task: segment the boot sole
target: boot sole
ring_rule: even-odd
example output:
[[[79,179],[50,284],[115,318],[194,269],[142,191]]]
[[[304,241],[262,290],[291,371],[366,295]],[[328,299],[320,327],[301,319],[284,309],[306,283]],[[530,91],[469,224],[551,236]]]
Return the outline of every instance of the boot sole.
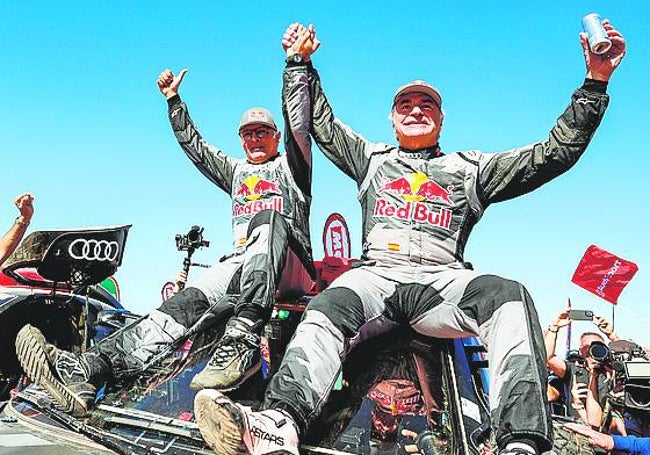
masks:
[[[206,389],[213,389],[225,392],[231,391],[236,389],[258,372],[261,368],[261,362],[258,363],[246,371],[243,377],[239,380],[227,386],[220,386],[217,384],[207,384],[195,383],[193,378],[189,385],[190,390],[198,391]],[[195,377],[201,374],[200,371]]]
[[[18,332],[16,339],[16,353],[21,365],[28,377],[45,390],[63,410],[63,411],[76,417],[84,417],[89,412],[86,403],[77,397],[76,394],[67,387],[54,374],[50,363],[46,354],[46,342],[41,333],[31,325],[27,325]]]
[[[194,411],[197,424],[205,442],[219,455],[243,455],[247,453],[243,439],[243,435],[245,423],[245,417],[237,406],[221,393],[211,389],[204,389],[196,395],[194,403]]]

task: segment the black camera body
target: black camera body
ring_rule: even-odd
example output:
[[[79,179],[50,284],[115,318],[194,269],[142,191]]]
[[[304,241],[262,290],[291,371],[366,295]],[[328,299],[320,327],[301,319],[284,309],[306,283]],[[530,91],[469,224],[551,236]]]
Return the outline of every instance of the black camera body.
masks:
[[[642,347],[628,340],[618,340],[610,343],[606,356],[600,345],[596,347],[596,354],[602,358],[602,362],[614,371],[613,392],[624,391],[622,399],[618,400],[618,404],[630,410],[645,411],[650,411],[650,361],[647,357]],[[593,356],[590,345],[590,354]]]
[[[192,251],[202,247],[209,247],[209,241],[203,239],[203,234],[204,228],[196,225],[193,225],[190,229],[186,235],[178,234],[175,235],[176,247],[178,251]]]

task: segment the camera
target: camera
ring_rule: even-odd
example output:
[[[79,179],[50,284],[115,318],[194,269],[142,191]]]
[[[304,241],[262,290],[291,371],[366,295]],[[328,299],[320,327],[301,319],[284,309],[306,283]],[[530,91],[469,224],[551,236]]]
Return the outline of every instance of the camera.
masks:
[[[625,340],[618,340],[610,343],[610,350],[613,358],[612,367],[615,373],[615,388],[617,383],[622,386],[624,391],[623,404],[627,409],[631,409],[643,411],[650,411],[650,361],[641,347],[635,343]]]
[[[610,359],[611,353],[609,347],[605,343],[598,341],[593,341],[590,345],[588,351],[590,356],[596,361],[600,363],[604,363]]]
[[[186,235],[176,234],[175,237],[176,247],[178,251],[192,251],[202,247],[209,247],[209,241],[203,239],[203,234],[204,228],[196,225],[193,225],[190,229]]]
[[[612,398],[615,403],[630,410],[645,411],[650,411],[650,361],[647,357],[642,347],[633,342],[626,340],[617,340],[610,343],[607,354],[604,358],[603,363],[613,370],[612,392],[623,392],[622,396]],[[596,346],[597,355],[604,355],[604,351],[601,346]]]

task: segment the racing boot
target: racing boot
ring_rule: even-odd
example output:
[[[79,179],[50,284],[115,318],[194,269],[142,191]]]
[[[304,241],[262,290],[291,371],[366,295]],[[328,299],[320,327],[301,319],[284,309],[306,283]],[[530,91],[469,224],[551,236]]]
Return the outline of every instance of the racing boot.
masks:
[[[261,365],[260,356],[260,337],[256,332],[261,323],[254,324],[245,318],[232,317],[227,324],[222,338],[217,342],[216,349],[204,369],[195,376],[190,383],[190,388],[195,391],[204,389],[231,390],[236,388],[259,370]]]
[[[17,356],[27,376],[40,387],[46,390],[63,411],[77,417],[85,416],[94,403],[97,386],[104,383],[110,375],[110,365],[98,354],[90,352],[78,354],[62,350],[47,342],[40,330],[30,325],[25,325],[18,333],[16,339],[16,350]]]
[[[237,455],[244,453],[259,455],[274,454],[299,455],[298,446],[298,434],[294,421],[287,415],[277,410],[267,410],[259,412],[254,412],[249,408],[235,403],[220,392],[215,390],[206,389],[201,391],[196,395],[194,405],[194,413],[197,424],[205,441],[218,455]]]

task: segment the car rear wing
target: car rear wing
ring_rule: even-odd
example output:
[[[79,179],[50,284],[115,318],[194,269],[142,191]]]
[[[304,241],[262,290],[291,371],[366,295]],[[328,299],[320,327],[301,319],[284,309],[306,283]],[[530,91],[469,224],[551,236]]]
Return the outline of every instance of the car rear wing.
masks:
[[[121,264],[125,245],[130,225],[66,230],[37,231],[28,235],[3,265],[2,271],[20,284],[43,285],[32,278],[19,273],[21,269],[35,268],[40,276],[55,283],[68,283],[74,286],[96,284],[113,274]]]

